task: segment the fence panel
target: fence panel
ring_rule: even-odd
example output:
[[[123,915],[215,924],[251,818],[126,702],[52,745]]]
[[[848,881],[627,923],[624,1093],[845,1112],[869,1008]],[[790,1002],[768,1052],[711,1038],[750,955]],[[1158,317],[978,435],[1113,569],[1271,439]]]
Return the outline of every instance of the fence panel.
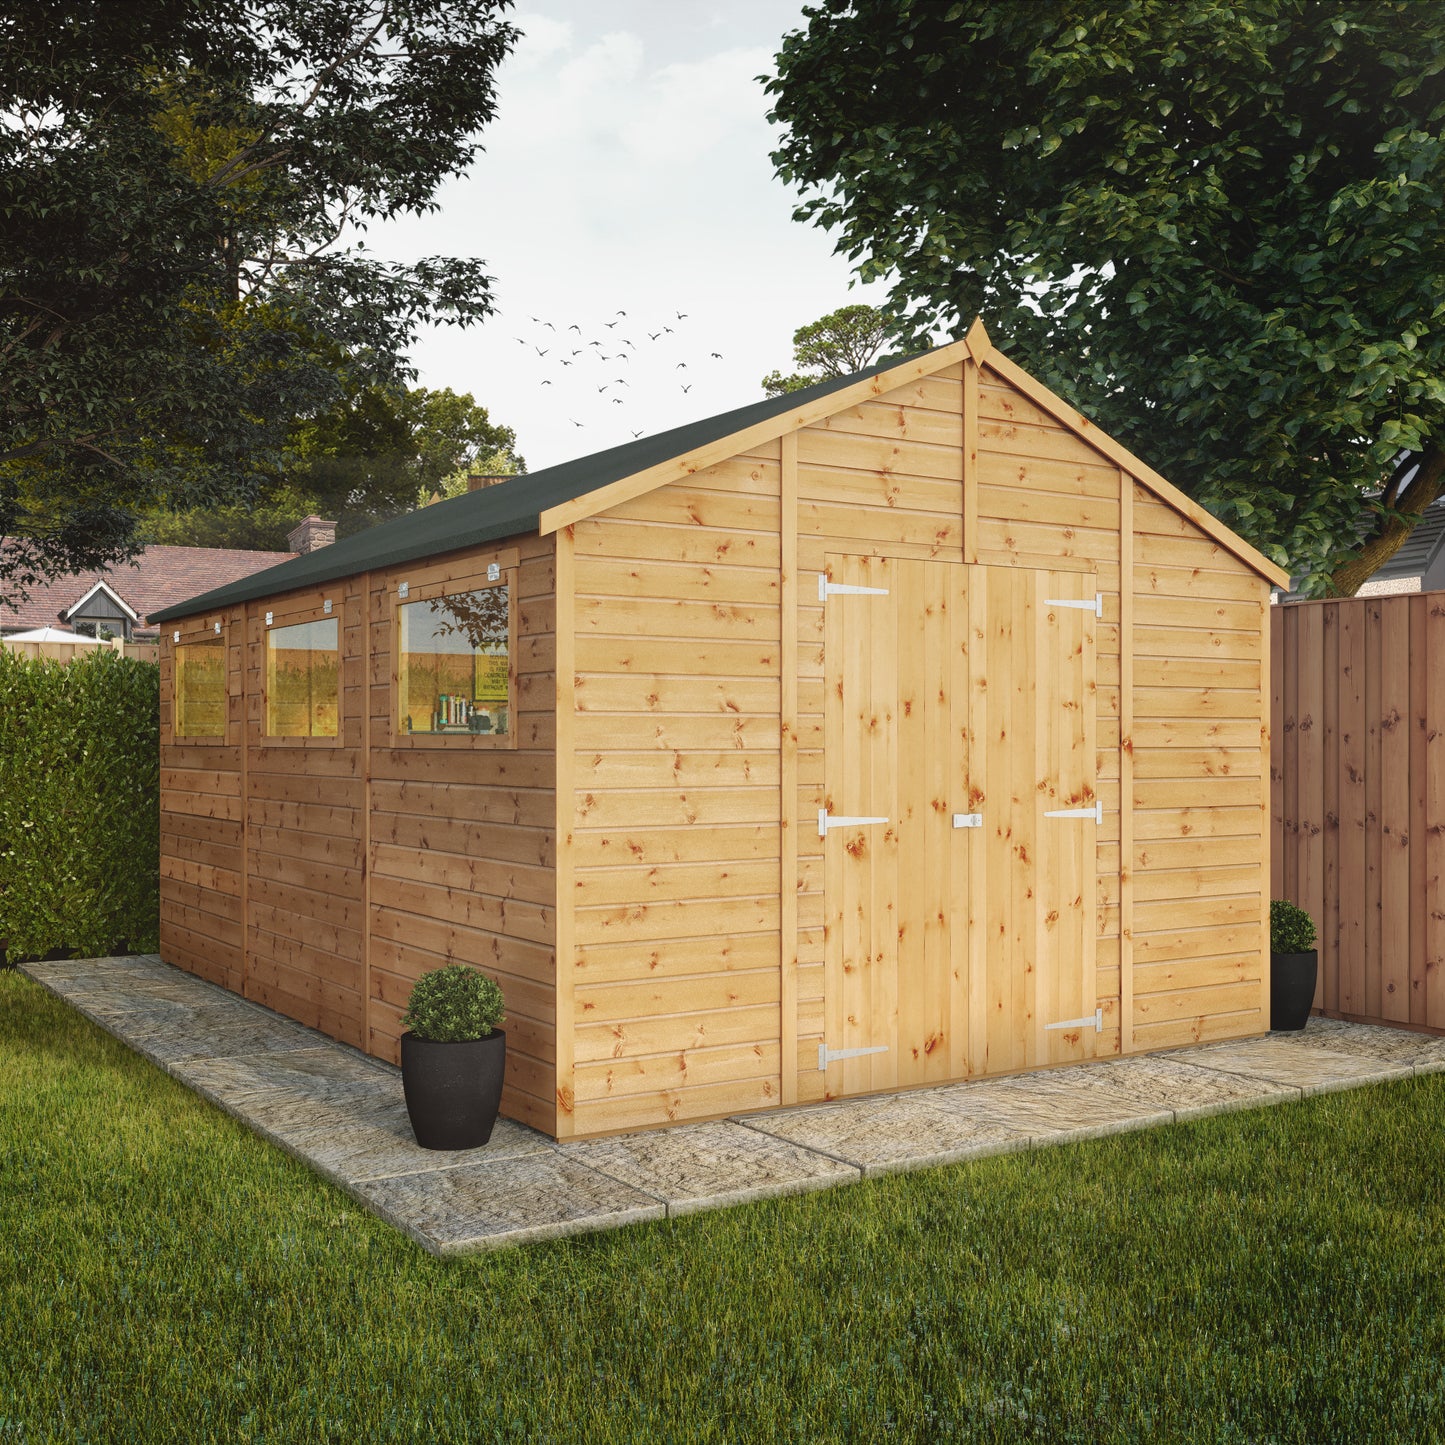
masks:
[[[68,663],[95,651],[96,644],[85,642],[34,642],[16,641],[0,638],[0,646],[22,656],[46,658]],[[159,646],[157,642],[145,641],[122,642],[119,638],[104,644],[124,656],[142,661],[159,662]]]
[[[1403,596],[1289,604],[1272,609],[1272,885],[1274,896],[1289,898],[1309,911],[1319,928],[1320,975],[1314,1005],[1326,1014],[1445,1031],[1445,591]]]

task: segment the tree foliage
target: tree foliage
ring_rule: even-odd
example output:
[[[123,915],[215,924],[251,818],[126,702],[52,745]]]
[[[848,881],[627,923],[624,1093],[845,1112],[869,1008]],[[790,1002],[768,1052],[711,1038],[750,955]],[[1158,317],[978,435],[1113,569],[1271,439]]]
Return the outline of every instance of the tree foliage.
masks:
[[[395,391],[410,375],[404,353],[421,322],[476,322],[492,309],[481,262],[435,257],[408,266],[383,263],[344,239],[371,221],[434,209],[436,188],[473,159],[477,131],[494,113],[493,73],[516,37],[498,15],[508,0],[137,0],[32,0],[0,14],[0,531],[13,537],[0,563],[0,598],[38,576],[113,561],[135,546],[137,512],[160,505],[245,504],[286,469],[298,418],[324,418],[374,386]]]
[[[330,411],[299,423],[291,439],[296,461],[279,480],[262,485],[253,504],[152,511],[142,519],[141,533],[145,541],[175,545],[284,549],[288,532],[305,516],[314,514],[338,521],[337,536],[346,536],[451,492],[451,479],[460,474],[464,491],[467,472],[478,466],[491,473],[525,471],[525,461],[516,453],[514,429],[494,422],[472,395],[440,390],[369,387],[362,388]]]
[[[853,304],[836,310],[795,331],[793,335],[793,364],[798,370],[786,376],[776,369],[763,379],[761,385],[768,396],[776,396],[803,389],[825,379],[847,375],[866,368],[878,354],[888,337],[890,324],[883,312],[864,304]]]
[[[774,162],[806,194],[797,214],[832,229],[864,279],[892,275],[902,340],[938,324],[960,331],[980,311],[1001,343],[1047,382],[1315,589],[1352,591],[1401,541],[1445,474],[1445,6],[1401,0],[940,0],[825,0],[784,43],[770,87],[785,136]]]

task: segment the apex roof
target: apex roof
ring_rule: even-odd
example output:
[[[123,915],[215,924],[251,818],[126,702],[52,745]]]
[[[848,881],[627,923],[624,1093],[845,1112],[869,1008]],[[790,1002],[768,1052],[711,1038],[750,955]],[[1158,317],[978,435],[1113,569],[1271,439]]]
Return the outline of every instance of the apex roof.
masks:
[[[1286,573],[995,348],[977,319],[965,338],[914,356],[886,358],[862,371],[736,409],[424,507],[312,552],[150,614],[150,622],[158,623],[531,532],[551,532],[712,465],[737,452],[815,422],[869,396],[881,394],[970,358],[995,370],[1272,583],[1288,586]]]

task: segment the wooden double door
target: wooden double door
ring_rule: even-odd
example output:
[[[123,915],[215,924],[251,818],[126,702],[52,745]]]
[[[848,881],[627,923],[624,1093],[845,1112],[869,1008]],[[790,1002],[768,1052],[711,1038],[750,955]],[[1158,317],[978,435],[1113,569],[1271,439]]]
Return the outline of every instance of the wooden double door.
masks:
[[[818,818],[825,859],[825,1040],[819,1055],[827,1097],[914,1086],[1091,1057],[1100,1025],[1095,998],[1095,875],[1100,814],[1096,796],[1095,637],[1099,604],[1091,575],[835,554],[819,584],[825,611],[825,805]]]

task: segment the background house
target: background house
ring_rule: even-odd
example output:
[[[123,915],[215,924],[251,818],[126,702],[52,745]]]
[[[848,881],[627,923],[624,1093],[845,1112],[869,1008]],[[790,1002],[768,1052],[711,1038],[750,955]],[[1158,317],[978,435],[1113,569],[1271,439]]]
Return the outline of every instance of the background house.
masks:
[[[157,629],[144,621],[147,615],[173,606],[199,593],[229,584],[335,540],[335,522],[308,516],[288,536],[289,551],[270,551],[154,545],[145,548],[134,562],[99,570],[65,575],[34,585],[25,601],[13,607],[0,606],[0,637],[51,626],[94,637],[103,631],[127,641],[156,639]]]
[[[1356,595],[1363,597],[1397,595],[1445,588],[1445,498],[1440,498],[1428,508],[1398,551],[1363,584]]]

